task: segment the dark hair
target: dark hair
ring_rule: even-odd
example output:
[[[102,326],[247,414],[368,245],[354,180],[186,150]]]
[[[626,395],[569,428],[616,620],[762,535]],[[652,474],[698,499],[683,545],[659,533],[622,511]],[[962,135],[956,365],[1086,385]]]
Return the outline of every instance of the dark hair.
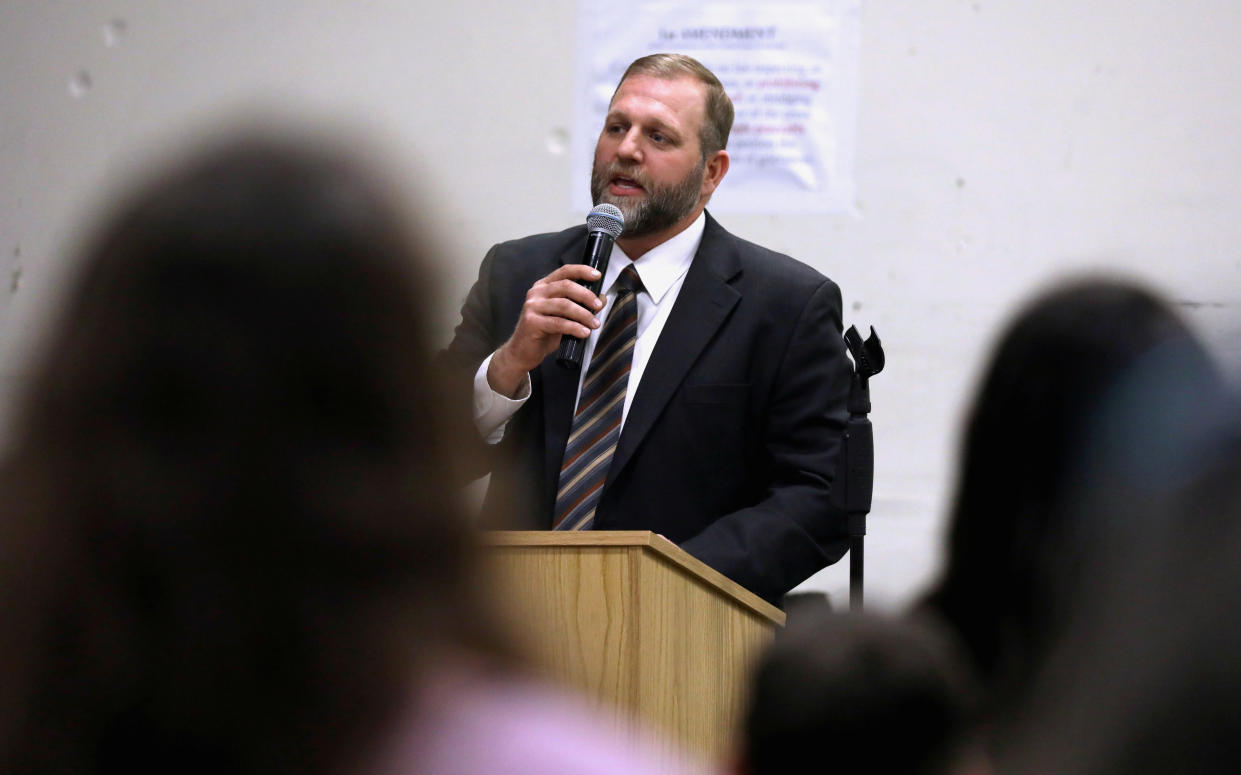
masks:
[[[1122,380],[1156,355],[1173,352],[1195,366],[1181,375],[1187,380],[1210,372],[1208,357],[1179,316],[1158,295],[1133,283],[1106,279],[1086,279],[1067,282],[1035,298],[1021,310],[1000,339],[977,394],[966,426],[943,577],[922,603],[956,629],[996,706],[1018,695],[1051,642],[1060,634],[1085,561],[1107,539],[1094,543],[1086,540],[1093,528],[1082,523],[1105,518],[1083,510],[1081,501],[1104,482],[1101,469],[1093,462],[1098,421]],[[1147,405],[1148,416],[1166,410],[1165,405]]]
[[[734,119],[734,107],[721,82],[711,71],[695,59],[684,54],[668,53],[658,53],[641,57],[629,65],[618,83],[616,92],[628,77],[635,75],[645,75],[663,79],[686,77],[694,78],[705,86],[704,120],[700,133],[701,156],[704,161],[709,157],[726,146]]]
[[[80,274],[18,405],[14,444],[4,472],[3,520],[15,541],[6,546],[4,595],[26,599],[21,634],[6,627],[7,675],[25,711],[0,733],[6,771],[130,771],[147,764],[180,771],[323,772],[341,768],[360,739],[373,733],[407,699],[418,671],[439,648],[466,643],[501,650],[486,624],[472,579],[472,541],[456,500],[454,435],[445,391],[432,367],[426,320],[415,294],[429,295],[425,260],[389,190],[353,156],[303,141],[263,133],[223,141],[139,187],[87,244]]]
[[[1241,603],[1241,462],[1239,456],[1226,464],[1210,466],[1191,484],[1129,510],[1128,517],[1166,524],[1167,530],[1149,532],[1133,551],[1100,568],[1100,582],[1033,688],[1021,722],[1002,743],[1000,771],[1018,774],[1055,772],[1070,775],[1101,775],[1120,772],[1141,775],[1173,772],[1234,773],[1241,769],[1241,718],[1236,709],[1241,687],[1241,623],[1236,615]],[[1239,426],[1233,416],[1234,443]]]
[[[741,769],[750,775],[838,770],[929,775],[949,772],[964,742],[962,738],[976,698],[973,681],[950,637],[929,622],[897,621],[870,615],[836,615],[814,611],[798,621],[790,617],[789,626],[763,655],[753,676],[750,703],[745,715]]]

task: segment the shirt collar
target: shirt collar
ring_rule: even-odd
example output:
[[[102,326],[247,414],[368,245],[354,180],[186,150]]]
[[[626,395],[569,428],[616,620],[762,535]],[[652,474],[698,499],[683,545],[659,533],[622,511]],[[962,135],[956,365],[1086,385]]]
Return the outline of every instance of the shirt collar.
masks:
[[[705,227],[705,209],[688,227],[676,235],[646,252],[635,265],[644,288],[654,303],[659,304],[665,294],[687,271],[699,247]],[[610,294],[616,279],[625,267],[633,263],[619,246],[614,246],[602,287]]]

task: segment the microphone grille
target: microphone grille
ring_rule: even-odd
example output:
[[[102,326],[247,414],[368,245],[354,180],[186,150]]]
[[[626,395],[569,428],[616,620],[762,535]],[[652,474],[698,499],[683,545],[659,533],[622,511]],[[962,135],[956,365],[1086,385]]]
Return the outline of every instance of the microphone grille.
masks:
[[[608,234],[614,239],[620,236],[624,228],[624,217],[619,208],[612,204],[604,203],[595,206],[588,215],[586,221],[588,232],[602,231]]]

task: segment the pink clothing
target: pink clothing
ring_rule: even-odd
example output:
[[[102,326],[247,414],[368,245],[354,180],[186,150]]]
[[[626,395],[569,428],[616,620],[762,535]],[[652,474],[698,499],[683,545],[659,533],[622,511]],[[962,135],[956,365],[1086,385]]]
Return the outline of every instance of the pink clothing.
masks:
[[[704,775],[708,771],[685,760],[657,751],[649,737],[627,735],[612,729],[584,701],[528,681],[458,676],[452,679],[436,679],[421,692],[417,706],[394,729],[395,740],[382,758],[374,775],[643,775]]]

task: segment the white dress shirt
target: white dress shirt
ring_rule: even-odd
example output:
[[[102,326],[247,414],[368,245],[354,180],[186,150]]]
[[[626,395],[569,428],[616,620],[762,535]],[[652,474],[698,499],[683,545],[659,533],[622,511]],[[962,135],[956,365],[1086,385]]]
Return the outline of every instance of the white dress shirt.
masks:
[[[616,280],[625,268],[633,263],[643,285],[643,291],[638,294],[638,331],[622,416],[624,422],[650,356],[679,294],[687,272],[700,244],[705,224],[705,215],[701,213],[689,227],[665,242],[651,249],[636,262],[629,259],[618,245],[614,247],[601,287],[605,289],[606,305],[596,316],[605,321],[616,296]],[[511,399],[492,390],[485,376],[492,356],[487,356],[476,373],[474,383],[474,420],[480,434],[490,443],[498,443],[502,438],[508,421],[531,395],[530,378],[526,376],[516,398]],[[591,331],[584,348],[578,386],[578,393],[603,326]]]

